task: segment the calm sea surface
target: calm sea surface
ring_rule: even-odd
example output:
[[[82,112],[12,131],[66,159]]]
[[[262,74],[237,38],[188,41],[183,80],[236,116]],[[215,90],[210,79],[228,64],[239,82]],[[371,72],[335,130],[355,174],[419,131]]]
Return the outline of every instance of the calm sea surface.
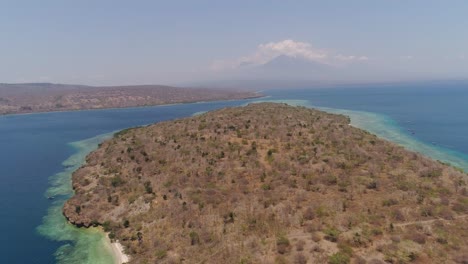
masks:
[[[79,166],[87,152],[95,148],[99,142],[109,136],[114,131],[129,127],[189,116],[195,113],[230,106],[244,105],[249,100],[239,101],[216,102],[140,108],[0,116],[0,234],[0,263],[108,263],[112,261],[104,252],[96,249],[103,238],[101,234],[80,230],[66,224],[60,212],[60,207],[70,194],[69,176],[74,169]],[[354,125],[437,159],[448,161],[457,166],[468,170],[468,84],[434,84],[391,85],[284,90],[269,90],[264,93],[270,96],[259,100],[279,101],[311,107],[318,107],[327,111],[350,115]],[[55,199],[47,199],[51,195]]]

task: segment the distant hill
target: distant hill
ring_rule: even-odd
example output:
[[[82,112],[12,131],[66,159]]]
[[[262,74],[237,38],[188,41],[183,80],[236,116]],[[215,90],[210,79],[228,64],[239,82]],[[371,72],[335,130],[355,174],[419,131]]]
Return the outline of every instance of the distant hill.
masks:
[[[74,110],[130,107],[191,102],[221,100],[242,99],[260,96],[253,92],[228,90],[197,88],[182,88],[158,85],[114,86],[95,87],[91,86],[44,83],[26,83],[24,84],[0,84],[0,114],[6,114],[40,112]]]
[[[205,81],[199,81],[194,85],[209,87],[241,87],[253,90],[273,88],[309,88],[339,85],[381,83],[385,74],[385,70],[376,68],[371,61],[361,60],[356,60],[344,61],[336,60],[328,63],[299,56],[280,55],[262,63],[241,63],[238,65],[220,70],[213,79]],[[395,82],[397,80],[390,77],[386,82]]]
[[[39,95],[43,93],[58,92],[62,92],[68,90],[79,89],[90,88],[90,86],[78,85],[59,84],[47,83],[16,83],[14,84],[0,83],[0,96],[14,96],[22,94]]]
[[[232,78],[237,79],[274,80],[272,79],[293,80],[326,80],[337,73],[337,69],[333,66],[299,57],[295,57],[284,55],[280,55],[270,60],[263,64],[249,65],[241,65],[230,74]]]
[[[268,62],[257,67],[257,70],[270,74],[276,77],[289,78],[303,78],[307,77],[310,79],[323,79],[324,77],[334,73],[336,70],[333,66],[299,57],[294,57],[283,55],[281,55]]]
[[[302,107],[293,107],[282,104],[262,103],[242,107],[221,109],[198,116],[121,131],[88,156],[84,165],[73,174],[73,187],[76,194],[65,205],[63,211],[69,221],[78,226],[101,225],[112,239],[117,239],[123,244],[133,263],[327,263],[335,264],[358,263],[468,263],[468,204],[467,175],[457,169],[429,159],[349,125],[349,118]]]

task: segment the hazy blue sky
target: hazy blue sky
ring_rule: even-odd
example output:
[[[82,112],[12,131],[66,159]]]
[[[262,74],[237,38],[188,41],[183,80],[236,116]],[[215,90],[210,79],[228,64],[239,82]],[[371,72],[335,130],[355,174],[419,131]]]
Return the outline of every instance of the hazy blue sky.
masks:
[[[162,83],[174,83],[196,81],[220,78],[244,63],[262,64],[277,55],[285,54],[299,56],[337,66],[365,63],[388,74],[388,78],[468,79],[468,0],[431,1],[427,0],[390,0],[262,1],[249,0],[221,1],[188,0],[184,1],[56,0],[0,0],[0,82],[51,82],[97,84]],[[368,79],[373,79],[371,71]]]

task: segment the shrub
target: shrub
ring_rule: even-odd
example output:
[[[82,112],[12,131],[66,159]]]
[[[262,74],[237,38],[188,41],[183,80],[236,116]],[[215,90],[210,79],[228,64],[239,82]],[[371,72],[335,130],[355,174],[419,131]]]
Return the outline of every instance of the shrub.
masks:
[[[266,173],[264,171],[260,177],[261,182],[264,182],[266,177]]]
[[[305,220],[313,220],[315,218],[315,214],[314,210],[310,207],[305,210],[307,211],[305,211],[303,216]]]
[[[336,185],[338,181],[337,177],[333,175],[329,175],[327,176],[326,176],[324,180],[324,184],[329,185]]]
[[[329,241],[333,242],[337,242],[338,238],[338,237],[340,233],[337,229],[333,228],[329,228],[325,230],[324,229],[325,236],[324,238]]]
[[[276,246],[277,244],[277,249],[278,253],[283,254],[288,253],[290,250],[290,244],[289,239],[283,236],[279,236],[277,239]]]
[[[405,217],[403,213],[398,209],[397,209],[393,211],[392,214],[393,218],[398,221],[405,221]]]
[[[111,184],[113,187],[117,187],[120,186],[124,183],[123,179],[119,176],[114,176],[111,180]]]
[[[158,250],[155,255],[157,255],[155,256],[159,259],[162,259],[166,257],[167,255],[167,251],[165,250]]]
[[[200,243],[200,239],[198,233],[194,231],[193,231],[189,234],[191,241],[191,245],[196,245]]]
[[[382,202],[382,205],[385,206],[392,206],[398,204],[398,201],[396,199],[390,198],[391,199],[387,199]]]
[[[329,264],[346,264],[350,263],[350,256],[349,256],[341,251],[334,254],[329,257]]]
[[[407,235],[407,238],[419,244],[425,244],[426,242],[426,236],[423,234],[414,232]]]
[[[274,149],[269,149],[267,153],[268,156],[272,156],[275,151]]]
[[[277,256],[275,259],[275,264],[286,264],[289,262],[282,256]]]
[[[303,251],[304,249],[305,242],[303,240],[299,240],[296,244],[296,250],[299,251]]]
[[[461,203],[456,202],[458,203],[456,203],[452,206],[452,210],[453,210],[458,213],[463,213],[468,212],[468,205],[465,205]]]
[[[223,219],[223,220],[225,224],[230,223],[234,223],[235,214],[232,212],[230,212],[230,213],[224,216]]]
[[[463,264],[468,263],[468,253],[464,253],[460,255],[459,255],[455,257],[454,256],[454,261],[457,263]]]
[[[110,232],[111,230],[111,225],[109,221],[105,221],[102,225],[104,232]]]
[[[377,182],[375,181],[371,181],[373,182],[368,183],[366,187],[369,189],[377,189]]]
[[[323,206],[319,206],[315,209],[315,213],[318,218],[322,218],[323,217],[329,216],[328,209]]]
[[[422,172],[420,176],[423,177],[432,178],[436,178],[441,176],[442,174],[442,170],[440,169],[432,169],[434,170],[429,170]]]
[[[307,258],[302,254],[300,253],[296,255],[294,261],[295,264],[306,264],[307,262]]]
[[[145,189],[146,193],[150,194],[153,193],[153,189],[152,188],[151,183],[150,181],[146,181],[144,184]]]
[[[353,250],[348,244],[340,243],[338,246],[338,247],[340,250],[340,252],[350,257],[353,255]]]
[[[318,242],[322,239],[319,233],[315,232],[312,234],[312,239],[314,242]]]
[[[434,215],[434,211],[432,207],[423,207],[421,210],[421,216],[428,217],[432,216]]]

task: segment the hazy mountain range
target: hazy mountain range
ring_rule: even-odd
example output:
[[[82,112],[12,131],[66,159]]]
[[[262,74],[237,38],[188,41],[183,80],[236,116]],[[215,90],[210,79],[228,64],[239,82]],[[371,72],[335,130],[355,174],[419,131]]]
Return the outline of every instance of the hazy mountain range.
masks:
[[[412,81],[419,80],[416,75],[410,76],[406,79],[400,77],[405,75],[404,70],[385,68],[375,65],[373,61],[355,59],[326,61],[312,60],[302,56],[292,56],[281,54],[263,63],[243,62],[229,68],[221,70],[209,81],[201,81],[195,84],[200,86],[221,87],[235,87],[265,89],[270,88],[309,87],[328,85],[345,84],[386,82],[403,81]]]

